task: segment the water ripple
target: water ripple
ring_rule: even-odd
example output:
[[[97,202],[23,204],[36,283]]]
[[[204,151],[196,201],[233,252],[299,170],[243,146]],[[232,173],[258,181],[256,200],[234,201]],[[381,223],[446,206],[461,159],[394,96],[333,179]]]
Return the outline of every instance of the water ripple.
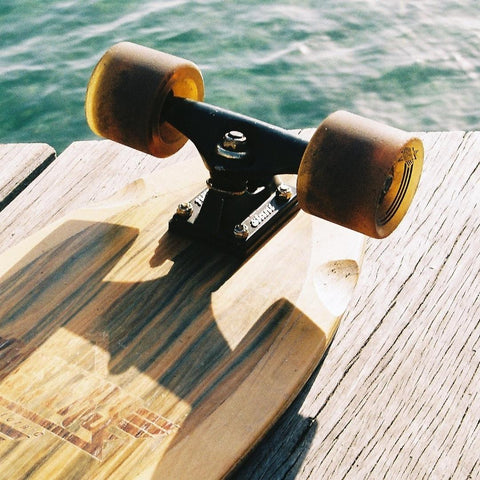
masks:
[[[127,0],[121,3],[110,0],[63,1],[3,0],[0,6],[0,116],[0,142],[45,141],[61,150],[74,140],[93,138],[86,125],[83,112],[84,92],[91,70],[102,53],[111,45],[122,40],[130,40],[194,60],[204,71],[208,101],[290,128],[315,126],[332,110],[347,109],[411,130],[477,129],[480,124],[480,114],[477,107],[480,99],[480,21],[475,0],[421,1],[353,0],[349,2],[303,0],[297,1],[187,1]]]

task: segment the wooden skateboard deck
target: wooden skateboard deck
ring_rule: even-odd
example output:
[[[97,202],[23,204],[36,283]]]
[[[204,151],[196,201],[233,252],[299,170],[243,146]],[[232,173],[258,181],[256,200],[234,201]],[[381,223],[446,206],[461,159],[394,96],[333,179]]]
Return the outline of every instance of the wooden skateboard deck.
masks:
[[[146,478],[179,479],[222,478],[235,467],[288,406],[320,360],[334,334],[357,279],[363,248],[363,235],[300,212],[255,254],[243,261],[206,244],[189,240],[167,231],[168,222],[178,203],[195,194],[204,182],[205,170],[197,158],[166,168],[158,177],[137,181],[105,203],[74,213],[34,235],[0,256],[0,461],[2,474],[11,479]]]

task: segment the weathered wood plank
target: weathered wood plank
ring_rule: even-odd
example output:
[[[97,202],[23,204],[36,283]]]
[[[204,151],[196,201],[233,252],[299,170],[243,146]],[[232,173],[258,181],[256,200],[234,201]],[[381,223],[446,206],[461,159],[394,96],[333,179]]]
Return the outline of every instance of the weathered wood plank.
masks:
[[[53,148],[46,144],[32,143],[34,144],[0,144],[0,163],[2,166],[0,170],[0,211],[8,205],[32,181],[55,159],[56,154]]]
[[[364,266],[354,300],[323,363],[302,393],[266,438],[240,468],[234,478],[332,478],[480,478],[480,401],[477,386],[480,382],[480,284],[479,229],[480,133],[451,132],[423,134],[427,154],[423,178],[412,208],[396,232],[384,241],[369,240]],[[135,178],[160,169],[177,158],[159,160],[107,141],[75,143],[1,213],[0,251],[50,220],[91,201],[105,198]],[[179,154],[188,156],[195,150],[190,146]]]
[[[360,281],[349,313],[343,321],[326,359],[309,386],[239,471],[236,478],[271,478],[326,479],[391,478],[400,479],[423,478],[480,478],[480,397],[478,391],[480,380],[480,259],[478,252],[480,241],[480,170],[479,165],[480,133],[430,133],[423,136],[427,152],[423,178],[411,210],[397,231],[384,241],[369,241]]]

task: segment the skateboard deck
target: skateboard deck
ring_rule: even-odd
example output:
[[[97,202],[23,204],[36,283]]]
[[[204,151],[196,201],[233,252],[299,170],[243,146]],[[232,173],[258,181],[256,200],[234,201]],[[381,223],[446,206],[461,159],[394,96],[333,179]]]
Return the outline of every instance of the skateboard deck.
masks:
[[[320,360],[350,299],[359,271],[364,242],[362,235],[301,212],[258,251],[244,261],[210,246],[167,231],[168,220],[179,202],[201,189],[206,170],[196,158],[166,169],[156,178],[139,180],[105,203],[72,214],[32,236],[0,257],[0,455],[3,474],[11,479],[136,478],[222,478],[244,457],[295,397]]]

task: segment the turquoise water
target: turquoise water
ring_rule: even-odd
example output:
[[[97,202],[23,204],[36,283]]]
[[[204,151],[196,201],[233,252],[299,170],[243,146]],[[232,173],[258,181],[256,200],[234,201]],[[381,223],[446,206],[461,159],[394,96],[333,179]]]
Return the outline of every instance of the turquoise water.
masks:
[[[0,0],[0,142],[48,142],[60,152],[74,140],[95,138],[86,125],[83,109],[85,90],[92,69],[104,51],[119,41],[128,40],[191,59],[203,70],[206,87],[206,101],[288,128],[315,126],[331,111],[345,109],[410,130],[429,130],[480,129],[480,22],[478,0],[348,0],[275,1],[93,0],[58,1],[50,0]]]

